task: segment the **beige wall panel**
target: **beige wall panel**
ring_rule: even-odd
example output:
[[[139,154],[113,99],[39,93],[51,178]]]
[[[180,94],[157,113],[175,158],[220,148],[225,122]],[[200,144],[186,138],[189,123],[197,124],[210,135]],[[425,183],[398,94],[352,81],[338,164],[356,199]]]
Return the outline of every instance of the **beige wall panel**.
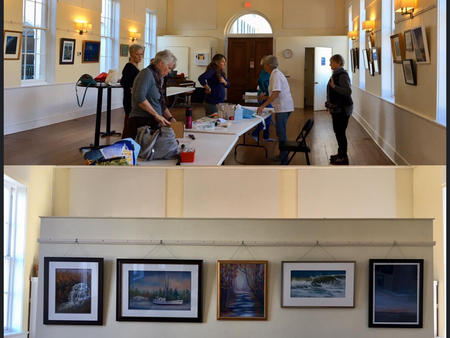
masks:
[[[54,197],[53,216],[66,216],[70,215],[70,198],[71,176],[71,168],[60,168],[56,167],[54,170]]]
[[[96,168],[72,168],[71,173],[70,202],[70,216],[87,216],[94,217],[100,215],[107,215],[113,217],[154,217],[165,217],[165,170],[161,169],[151,170],[151,176],[149,171],[136,168],[130,174],[130,168],[109,168],[106,170],[96,170]],[[112,198],[105,198],[105,196],[115,196]]]
[[[146,8],[152,11],[155,11],[155,13],[158,9],[158,0],[147,0],[146,3]]]
[[[195,12],[192,12],[193,3],[189,0],[174,0],[174,29],[180,30],[196,30],[200,29],[215,30],[217,27],[217,0],[196,0],[195,4],[196,8]],[[189,16],[185,14],[190,13]]]
[[[121,21],[124,20],[135,20],[134,15],[136,14],[134,13],[135,7],[135,2],[134,0],[130,0],[128,1],[122,1],[120,5],[120,17]]]
[[[231,258],[236,251],[237,247],[207,246],[169,246],[169,250],[179,259],[203,259],[203,324],[183,323],[170,324],[160,323],[116,322],[116,258],[157,258],[176,259],[161,245],[149,254],[156,245],[83,245],[83,249],[88,252],[90,257],[105,257],[104,304],[104,326],[74,326],[69,329],[60,325],[43,325],[43,311],[38,311],[37,324],[37,336],[49,338],[77,338],[81,336],[98,337],[147,337],[150,326],[152,335],[159,337],[178,337],[181,331],[186,338],[213,337],[282,337],[290,338],[299,337],[299,332],[305,337],[382,338],[386,337],[413,338],[431,337],[433,333],[432,270],[433,259],[431,247],[401,247],[402,252],[408,259],[425,259],[424,280],[424,328],[415,330],[392,328],[374,329],[367,326],[369,258],[385,258],[390,247],[326,247],[327,253],[319,248],[309,251],[312,247],[253,247],[241,248],[233,259],[268,259],[268,322],[244,321],[216,321],[217,301],[217,260]],[[41,238],[128,239],[196,240],[271,241],[389,241],[400,238],[405,241],[432,241],[432,221],[408,219],[400,220],[376,220],[352,219],[328,220],[230,219],[226,220],[208,219],[127,219],[105,218],[99,219],[43,218],[41,228]],[[345,308],[285,309],[280,307],[281,279],[281,262],[298,260],[306,254],[304,261],[332,260],[330,255],[339,260],[356,261],[355,281],[355,308]],[[44,256],[63,256],[72,245],[41,244],[40,261],[42,265]],[[38,309],[43,308],[43,283],[39,284]],[[401,252],[394,248],[387,258],[402,258]],[[85,256],[75,245],[70,252],[71,256]]]
[[[133,20],[134,20],[141,23],[145,26],[146,18],[146,13],[147,5],[146,0],[135,0],[134,12],[134,16]],[[144,31],[139,31],[142,33],[141,37],[142,41],[144,41],[145,37]]]
[[[230,169],[226,168],[222,169],[207,169],[185,170],[184,194],[184,217],[240,217],[271,218],[279,216],[279,188],[278,171],[269,169],[250,170],[240,169]]]
[[[318,170],[298,169],[298,217],[303,218],[382,218],[396,218],[396,183],[395,168],[346,168],[342,169],[336,168],[325,168]],[[312,191],[316,192],[310,195]]]
[[[165,30],[167,27],[167,0],[157,0],[157,27]]]
[[[97,12],[102,12],[102,0],[83,0],[83,8],[85,8],[85,9]]]
[[[6,28],[6,24],[11,23],[18,25],[22,24],[23,16],[23,1],[11,0],[5,0],[3,4],[3,10],[5,29],[9,28]]]
[[[413,217],[414,211],[413,204],[414,194],[412,182],[413,182],[413,168],[409,167],[401,167],[396,170],[396,218],[409,218]]]
[[[335,28],[336,3],[335,0],[321,0],[309,1],[287,0],[283,0],[283,28],[298,28],[302,29],[317,28]]]
[[[15,0],[5,0],[4,5],[4,29],[7,30],[18,31],[22,31],[22,20],[23,2]],[[19,60],[3,60],[3,67],[4,75],[3,84],[5,88],[20,87],[21,83],[21,55]]]
[[[59,0],[58,3],[61,4],[65,4],[77,7],[83,8],[83,0]]]

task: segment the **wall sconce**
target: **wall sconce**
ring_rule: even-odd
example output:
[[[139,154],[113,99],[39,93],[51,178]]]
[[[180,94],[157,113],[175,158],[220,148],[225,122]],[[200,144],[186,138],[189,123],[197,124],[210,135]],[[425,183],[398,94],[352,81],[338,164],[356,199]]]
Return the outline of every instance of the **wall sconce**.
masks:
[[[133,42],[139,39],[141,35],[140,33],[136,32],[130,32],[130,38],[132,42]]]
[[[412,17],[413,19],[413,15],[415,4],[415,0],[395,0],[395,12],[400,13],[403,15],[405,15],[409,14],[411,19]]]
[[[362,30],[366,31],[372,34],[374,34],[375,23],[376,22],[371,20],[367,20],[362,23]]]
[[[92,30],[92,24],[85,23],[81,22],[75,22],[76,31],[79,31],[79,34],[82,35],[84,34],[82,33],[87,33],[87,32]]]
[[[348,34],[349,39],[353,40],[352,41],[356,40],[358,32],[356,31],[349,31]]]

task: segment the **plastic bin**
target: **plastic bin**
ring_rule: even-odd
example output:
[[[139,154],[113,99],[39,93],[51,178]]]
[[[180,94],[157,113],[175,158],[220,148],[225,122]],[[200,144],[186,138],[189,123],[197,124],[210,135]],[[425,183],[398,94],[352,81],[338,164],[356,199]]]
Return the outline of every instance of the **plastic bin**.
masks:
[[[185,163],[194,162],[195,156],[195,148],[193,152],[180,152],[181,156],[181,163]]]

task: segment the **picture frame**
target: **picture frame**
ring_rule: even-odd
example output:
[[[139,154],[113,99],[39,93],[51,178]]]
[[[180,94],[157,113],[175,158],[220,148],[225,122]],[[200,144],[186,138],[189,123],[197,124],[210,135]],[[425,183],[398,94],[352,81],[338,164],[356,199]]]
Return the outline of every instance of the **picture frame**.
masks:
[[[428,45],[426,35],[425,27],[422,25],[411,29],[411,34],[413,43],[413,47],[416,61],[417,64],[424,63],[430,63],[430,59]]]
[[[139,259],[117,259],[117,286],[116,321],[176,322],[202,322],[202,274],[203,260]]]
[[[375,76],[374,68],[374,64],[373,61],[369,61],[369,72],[370,76]]]
[[[100,51],[100,41],[95,41],[85,40],[83,41],[82,54],[82,63],[99,63]]]
[[[355,63],[355,68],[358,69],[359,69],[359,50],[358,48],[354,48],[353,50]]]
[[[267,289],[268,261],[260,260],[218,260],[217,265],[217,320],[267,320]]]
[[[104,263],[103,258],[71,257],[44,257],[44,324],[49,325],[103,325],[103,279]]]
[[[392,54],[393,56],[393,62],[396,63],[400,63],[403,61],[401,60],[405,58],[405,46],[402,33],[400,33],[390,36]]]
[[[127,57],[129,52],[129,45],[125,44],[120,44],[120,57]]]
[[[414,50],[413,45],[411,33],[411,30],[407,30],[405,31],[404,32],[405,50],[408,51],[412,51]]]
[[[373,66],[374,70],[374,74],[376,71],[376,73],[381,74],[381,68],[379,62],[378,52],[376,47],[373,47],[371,50]]]
[[[22,34],[24,34],[20,31],[6,30],[4,30],[4,49],[3,47],[4,53],[4,60],[19,60],[20,58],[20,52],[22,44]]]
[[[417,83],[415,71],[413,61],[412,59],[404,59],[406,60],[402,60],[403,70],[405,81],[406,84],[413,85],[417,85]]]
[[[367,49],[363,49],[362,53],[363,55],[364,66],[367,71],[369,68],[369,60],[368,51]]]
[[[73,65],[74,63],[76,41],[75,39],[61,38],[60,49],[60,53],[59,64],[61,65],[65,64],[69,64]]]
[[[352,49],[350,50],[351,66],[352,72],[356,73],[355,72],[356,68],[355,65],[355,61],[354,50]]]
[[[282,284],[281,307],[347,307],[351,308],[355,307],[355,261],[312,261],[308,262],[296,261],[282,261]]]
[[[370,267],[369,286],[369,327],[421,328],[423,325],[423,275],[424,259],[370,259],[369,263]]]

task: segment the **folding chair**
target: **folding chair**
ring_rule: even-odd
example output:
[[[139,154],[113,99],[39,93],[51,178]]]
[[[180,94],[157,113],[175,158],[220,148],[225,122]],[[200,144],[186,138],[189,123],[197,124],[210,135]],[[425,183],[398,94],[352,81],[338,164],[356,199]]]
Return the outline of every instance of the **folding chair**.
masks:
[[[293,152],[292,156],[289,159],[286,165],[288,165],[297,152],[301,152],[305,153],[307,165],[311,165],[310,164],[308,153],[311,151],[309,146],[306,141],[307,136],[311,130],[314,124],[314,121],[311,117],[305,124],[302,129],[300,133],[295,141],[281,141],[279,144],[279,150],[288,152],[281,163],[283,163],[289,156],[289,152]]]

